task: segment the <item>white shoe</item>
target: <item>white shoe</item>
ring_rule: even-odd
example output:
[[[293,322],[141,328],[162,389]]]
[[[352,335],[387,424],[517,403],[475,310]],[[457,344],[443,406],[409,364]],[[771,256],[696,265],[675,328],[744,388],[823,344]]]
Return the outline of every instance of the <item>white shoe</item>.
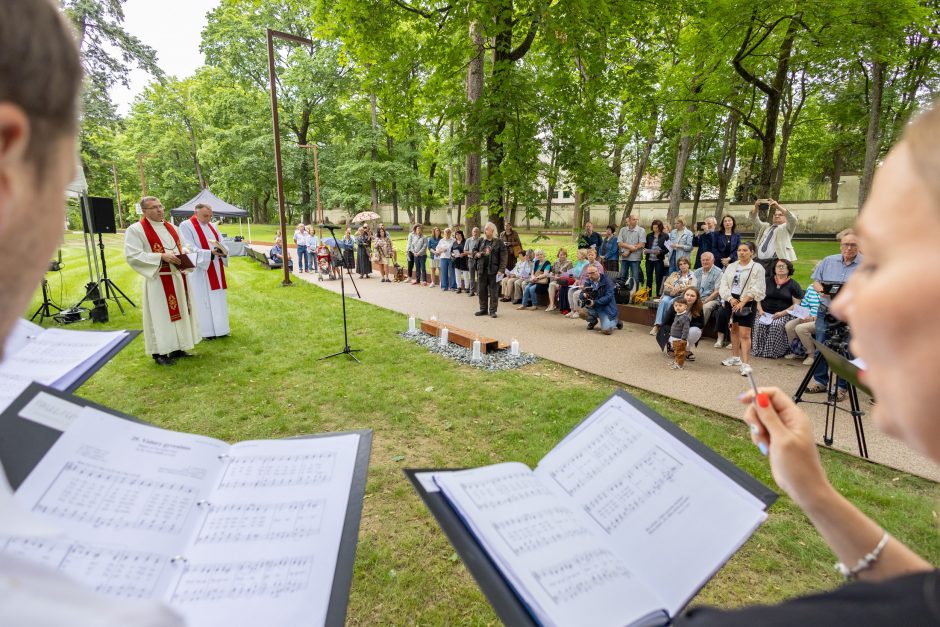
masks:
[[[741,366],[743,363],[739,357],[732,356],[732,357],[726,359],[721,362],[722,365],[727,366]]]
[[[809,366],[812,365],[814,361],[814,357],[813,356],[809,356],[803,362],[802,361],[803,365]]]
[[[724,345],[723,340],[719,340],[714,343],[714,347],[717,348],[722,348]]]
[[[741,376],[747,376],[749,368],[748,364],[744,364],[742,363],[740,368],[740,372],[739,372]]]
[[[793,353],[789,353],[784,356],[784,359],[791,360],[800,359],[798,358],[800,357]]]
[[[658,331],[659,331],[660,325],[654,325],[649,333],[649,335],[653,336],[657,335]]]
[[[549,312],[557,310],[557,307],[553,306],[550,306],[544,310],[547,312]]]

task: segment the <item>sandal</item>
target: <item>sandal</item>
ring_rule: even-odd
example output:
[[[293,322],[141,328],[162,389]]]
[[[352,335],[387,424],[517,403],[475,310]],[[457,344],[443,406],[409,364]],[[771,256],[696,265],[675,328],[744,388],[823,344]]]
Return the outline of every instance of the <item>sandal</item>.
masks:
[[[809,385],[805,388],[805,392],[810,394],[823,393],[828,392],[827,387],[822,385],[817,382],[813,382],[813,383]]]

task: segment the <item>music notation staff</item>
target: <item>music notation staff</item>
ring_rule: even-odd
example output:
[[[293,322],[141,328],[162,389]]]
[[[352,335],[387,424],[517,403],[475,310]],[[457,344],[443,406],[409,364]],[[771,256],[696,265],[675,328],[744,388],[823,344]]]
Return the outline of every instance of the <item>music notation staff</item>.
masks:
[[[218,489],[247,488],[257,488],[319,485],[331,481],[336,461],[336,452],[327,452],[314,454],[262,455],[231,456],[226,458],[227,464],[219,484]]]
[[[82,462],[68,462],[63,467],[49,488],[34,506],[33,511],[55,517],[88,524],[95,528],[120,529],[137,529],[173,533],[181,531],[195,503],[198,493],[196,489],[185,484],[147,479],[129,473],[100,469]]]
[[[234,563],[225,563],[186,565],[173,593],[170,603],[176,605],[204,602],[212,602],[229,599],[245,599],[255,597],[274,599],[307,590],[314,562],[314,556],[301,556],[290,558]]]
[[[565,508],[558,507],[527,513],[492,523],[494,527],[516,556],[545,548],[578,537],[589,536],[590,532],[575,516],[571,511]]]
[[[556,605],[569,602],[601,586],[612,585],[625,588],[631,578],[631,573],[619,558],[609,551],[602,549],[595,549],[533,572],[533,576]]]
[[[551,473],[552,478],[570,495],[574,495],[595,477],[606,469],[623,454],[634,446],[641,437],[639,430],[632,428],[626,423],[611,416],[604,419],[602,430],[564,463]]]
[[[230,542],[247,542],[298,539],[318,534],[322,525],[326,504],[325,499],[268,504],[256,504],[208,505],[208,512],[195,539],[195,544],[206,544]]]
[[[607,533],[611,533],[649,500],[661,492],[665,486],[674,480],[683,464],[656,445],[637,461],[628,467],[612,482],[586,502],[585,511],[604,528]]]
[[[98,547],[86,544],[52,540],[42,540],[22,538],[10,538],[2,550],[9,554],[54,568],[100,593],[111,597],[129,599],[149,599],[155,597],[157,586],[170,561],[167,557],[151,553]]]
[[[541,496],[551,496],[550,492],[536,480],[530,472],[518,472],[492,479],[463,481],[459,484],[479,510],[495,509],[510,504]]]

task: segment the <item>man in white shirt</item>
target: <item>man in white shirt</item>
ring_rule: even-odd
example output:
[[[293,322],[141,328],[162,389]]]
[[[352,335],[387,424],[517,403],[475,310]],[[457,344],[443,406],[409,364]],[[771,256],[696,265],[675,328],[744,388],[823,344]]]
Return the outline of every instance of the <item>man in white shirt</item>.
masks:
[[[179,227],[180,236],[188,249],[195,251],[195,268],[190,276],[191,301],[196,310],[200,333],[203,339],[213,339],[226,336],[230,333],[227,299],[227,283],[225,269],[228,264],[228,259],[223,248],[219,248],[221,238],[211,219],[213,215],[211,205],[200,203],[195,206],[194,215],[189,219],[182,222]]]
[[[73,33],[54,4],[48,0],[3,0],[3,17],[0,21],[0,112],[0,240],[0,300],[0,352],[18,317],[25,311],[61,239],[65,213],[65,187],[74,176],[78,94],[81,87],[81,67]],[[108,598],[57,572],[53,567],[19,558],[6,551],[0,553],[0,625],[37,627],[181,627],[183,623],[172,611],[155,602],[125,601]],[[16,505],[5,476],[0,469],[0,536],[41,537],[56,532]]]
[[[763,222],[760,218],[759,211],[760,200],[755,203],[752,213],[756,235],[755,241],[757,248],[756,260],[764,267],[767,276],[772,276],[775,263],[777,259],[783,259],[795,261],[797,257],[792,242],[798,223],[796,215],[773,199],[767,199],[769,210],[773,212],[772,217],[772,223]]]

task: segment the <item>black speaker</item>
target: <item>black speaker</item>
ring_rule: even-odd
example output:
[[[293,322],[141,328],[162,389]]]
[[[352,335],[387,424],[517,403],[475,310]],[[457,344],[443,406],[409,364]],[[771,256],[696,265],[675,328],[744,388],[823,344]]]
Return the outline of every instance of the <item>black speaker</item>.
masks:
[[[94,233],[112,234],[116,233],[116,228],[114,202],[111,197],[86,197],[90,204],[88,211],[91,217],[93,229]],[[92,232],[87,223],[86,213],[83,209],[82,216],[83,229],[87,234]]]

